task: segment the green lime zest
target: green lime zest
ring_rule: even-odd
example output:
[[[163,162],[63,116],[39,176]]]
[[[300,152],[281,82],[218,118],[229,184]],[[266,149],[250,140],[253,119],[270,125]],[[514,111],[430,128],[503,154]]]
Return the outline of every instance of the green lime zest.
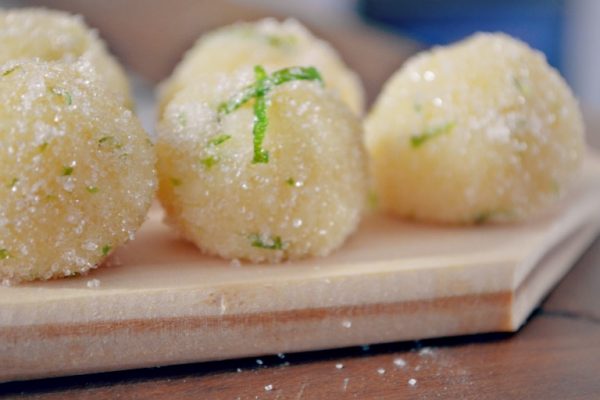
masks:
[[[101,250],[103,256],[107,256],[110,252],[112,250],[112,246],[107,244],[108,245],[104,245]]]
[[[116,140],[114,136],[104,136],[98,140],[98,143],[100,147],[112,147],[116,149],[120,149],[124,146]]]
[[[217,156],[211,155],[207,156],[199,159],[199,162],[208,170],[218,163],[219,159]]]
[[[173,177],[171,177],[170,180],[171,184],[176,187],[183,185],[181,179]]]
[[[44,142],[37,147],[39,153],[41,153],[45,151],[48,146],[48,142]]]
[[[10,258],[11,256],[10,252],[6,249],[4,248],[0,248],[0,260],[4,260]]]
[[[16,71],[17,70],[23,68],[19,65],[16,65],[2,72],[1,76],[7,76]]]
[[[493,216],[494,213],[489,211],[485,211],[476,215],[473,221],[476,225],[480,225],[485,223],[490,220]]]
[[[429,128],[424,131],[418,135],[414,135],[410,137],[410,142],[413,148],[417,148],[421,146],[431,139],[432,139],[441,135],[449,133],[453,130],[456,125],[455,122],[447,122],[447,123],[437,126]]]
[[[182,112],[178,114],[177,115],[176,117],[178,122],[181,127],[186,127],[188,123],[187,118],[187,114]]]
[[[18,178],[14,177],[7,185],[8,188],[10,189],[14,188],[17,183],[19,180]]]
[[[259,87],[265,89],[257,91],[256,98],[254,105],[253,143],[254,154],[252,163],[268,163],[269,159],[269,153],[262,146],[268,125],[267,106],[266,94],[267,90],[264,84],[268,77],[264,68],[260,66],[255,66],[255,74]]]
[[[280,236],[275,236],[271,238],[264,240],[259,234],[253,234],[248,237],[251,241],[251,246],[253,247],[270,250],[282,250],[285,244],[282,240]]]
[[[367,202],[369,209],[374,210],[378,208],[379,204],[379,198],[376,192],[374,191],[369,191],[367,195]]]
[[[93,186],[87,186],[86,189],[89,193],[94,194],[99,192],[99,189],[97,187]]]
[[[291,187],[296,186],[296,180],[290,177],[291,178],[289,178],[285,181],[287,185],[291,186],[293,186]]]
[[[50,90],[52,93],[63,98],[66,105],[70,106],[71,104],[72,106],[72,97],[70,93],[64,89],[63,88],[55,87],[51,87]]]
[[[63,169],[62,176],[71,176],[74,170],[74,168],[70,166],[63,166]]]
[[[265,37],[266,41],[270,46],[275,47],[283,47],[292,46],[296,44],[298,40],[296,36],[290,35],[266,35]]]
[[[522,96],[527,97],[531,94],[531,90],[529,86],[524,84],[522,80],[519,78],[515,76],[513,76],[512,80],[513,84],[518,91],[519,91]]]
[[[230,139],[231,139],[231,135],[223,134],[211,138],[208,142],[208,144],[212,146],[217,146],[225,142]]]
[[[230,99],[220,104],[217,109],[220,115],[226,115],[238,109],[252,99],[256,100],[254,104],[253,142],[254,154],[252,163],[269,163],[269,153],[262,146],[269,122],[267,112],[268,105],[267,96],[270,91],[275,87],[293,81],[302,80],[317,81],[323,84],[322,77],[316,68],[312,67],[295,67],[285,68],[274,72],[268,76],[263,66],[255,66],[254,71],[256,79],[254,83],[246,87]]]

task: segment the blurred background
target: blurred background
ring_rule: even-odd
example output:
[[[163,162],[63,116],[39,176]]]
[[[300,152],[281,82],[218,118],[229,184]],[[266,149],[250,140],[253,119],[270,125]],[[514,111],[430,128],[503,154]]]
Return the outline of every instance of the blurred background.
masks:
[[[0,0],[1,7],[41,5],[83,14],[89,24],[97,28],[112,50],[135,75],[154,83],[164,79],[199,35],[218,26],[240,20],[251,20],[266,16],[297,18],[317,34],[333,44],[348,64],[360,74],[365,84],[369,101],[373,100],[384,82],[410,55],[429,46],[453,42],[478,31],[503,31],[519,38],[545,53],[550,63],[561,71],[574,90],[593,125],[599,127],[600,102],[600,0],[312,0],[222,0],[218,1],[200,0]]]

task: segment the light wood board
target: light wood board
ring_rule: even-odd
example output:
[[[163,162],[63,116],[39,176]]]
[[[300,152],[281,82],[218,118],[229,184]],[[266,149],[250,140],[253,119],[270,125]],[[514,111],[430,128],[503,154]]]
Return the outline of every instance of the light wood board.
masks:
[[[571,194],[556,208],[543,217],[525,224],[470,227],[444,227],[409,223],[378,215],[370,215],[343,248],[329,257],[279,265],[233,265],[229,262],[201,255],[192,245],[178,239],[161,221],[161,210],[154,208],[135,241],[115,253],[108,266],[81,277],[0,288],[0,381],[14,380],[134,368],[405,340],[518,329],[535,306],[566,272],[600,231],[600,157],[589,155],[582,176]],[[97,279],[100,287],[90,289],[87,282]]]

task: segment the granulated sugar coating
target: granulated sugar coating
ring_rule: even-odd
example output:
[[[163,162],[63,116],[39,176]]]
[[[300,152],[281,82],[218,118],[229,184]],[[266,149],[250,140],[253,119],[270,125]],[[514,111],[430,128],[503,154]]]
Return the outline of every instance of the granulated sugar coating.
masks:
[[[417,55],[389,80],[366,121],[366,143],[380,203],[383,208],[400,216],[422,220],[455,223],[479,223],[487,221],[520,220],[542,211],[565,192],[581,164],[584,148],[582,117],[576,101],[563,79],[546,62],[543,55],[521,42],[501,34],[478,34],[458,44]]]
[[[131,108],[132,102],[129,87],[124,73],[120,66],[106,50],[104,42],[100,39],[95,31],[90,29],[83,21],[81,17],[62,12],[43,9],[27,9],[20,9],[0,10],[0,65],[12,60],[20,60],[38,58],[44,61],[56,61],[73,62],[80,59],[88,61],[95,69],[98,75],[115,95],[119,96],[124,104]]]
[[[114,249],[128,240],[143,221],[150,204],[156,186],[154,169],[155,159],[152,146],[136,118],[102,87],[95,88],[88,80],[89,63],[62,64],[64,63],[29,62],[0,65],[0,204],[0,279],[21,280],[44,279],[81,273],[97,265]]]
[[[244,73],[215,76],[198,80],[197,84],[181,91],[168,106],[159,127],[158,145],[159,197],[168,215],[168,221],[186,237],[206,252],[227,258],[274,262],[316,255],[326,255],[339,246],[357,227],[366,197],[366,165],[362,143],[361,123],[353,113],[315,81],[293,81],[272,87],[265,97],[268,121],[262,145],[261,162],[254,162],[257,154],[253,141],[254,115],[258,100],[253,98],[234,111],[227,113],[220,112],[224,103],[234,96],[238,99],[255,80],[251,75]]]
[[[313,66],[319,69],[328,85],[328,89],[335,93],[357,114],[362,114],[364,109],[364,95],[362,85],[358,76],[347,67],[333,48],[327,43],[315,37],[303,26],[295,20],[287,20],[280,22],[274,19],[266,19],[253,23],[239,23],[221,28],[200,38],[178,66],[170,79],[163,83],[159,95],[159,111],[161,115],[166,105],[178,91],[195,81],[200,75],[219,73],[231,73],[240,69],[250,71],[257,64],[263,65],[270,73],[274,70],[295,65],[300,66]]]

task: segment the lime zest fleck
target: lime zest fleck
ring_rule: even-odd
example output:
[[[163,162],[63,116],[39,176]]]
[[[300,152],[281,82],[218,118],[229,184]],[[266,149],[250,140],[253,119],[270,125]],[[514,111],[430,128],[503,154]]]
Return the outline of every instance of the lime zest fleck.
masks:
[[[99,146],[104,147],[111,146],[115,148],[116,149],[120,149],[124,146],[116,140],[114,136],[105,136],[101,138],[98,141]]]
[[[223,134],[216,136],[209,140],[208,143],[208,144],[213,146],[217,146],[225,142],[230,139],[231,139],[232,136],[227,134]]]
[[[39,153],[40,153],[44,152],[47,148],[48,146],[48,142],[44,142],[37,147]]]
[[[368,192],[367,197],[367,201],[368,207],[372,210],[374,210],[378,208],[379,202],[379,198],[376,192],[372,190]]]
[[[3,71],[1,75],[4,77],[9,75],[17,70],[22,68],[21,65],[16,65],[12,67],[4,71]]]
[[[291,178],[289,178],[285,181],[287,185],[291,186],[293,186],[291,187],[296,186],[296,180],[290,177]]]
[[[183,112],[179,112],[181,113],[177,114],[176,118],[180,126],[184,128],[187,126],[188,122],[187,118],[187,114]]]
[[[101,250],[103,256],[107,256],[110,252],[112,250],[112,246],[107,244],[108,245],[104,245]]]
[[[219,114],[227,115],[234,111],[235,111],[247,102],[256,96],[257,89],[256,83],[245,88],[234,96],[228,101],[222,103],[218,106],[217,110]]]
[[[51,87],[50,90],[52,93],[63,98],[66,105],[70,106],[71,104],[72,106],[72,97],[70,93],[64,89],[63,88],[55,87]]]
[[[0,260],[4,260],[12,257],[10,253],[7,249],[3,248],[0,248]]]
[[[62,176],[71,176],[74,170],[74,168],[70,166],[63,166],[63,169]]]
[[[474,222],[476,225],[480,225],[486,223],[493,215],[493,213],[489,211],[483,211],[485,212],[481,212],[475,216],[474,221]]]
[[[292,35],[276,35],[272,34],[265,36],[266,41],[270,46],[275,47],[283,47],[292,46],[296,44],[298,40],[296,36]]]
[[[262,146],[268,125],[267,106],[267,102],[264,91],[260,91],[257,95],[254,105],[253,143],[254,154],[252,163],[269,163],[269,153]],[[255,73],[258,83],[261,84],[267,79],[266,71],[261,66],[255,66]]]
[[[10,189],[14,188],[17,183],[19,180],[18,178],[14,177],[7,185],[8,188]]]
[[[506,209],[501,209],[499,210],[493,210],[483,211],[475,215],[473,222],[474,224],[479,225],[484,224],[495,218],[499,218],[503,219],[510,218],[508,219],[516,217],[516,213],[514,210]]]
[[[181,179],[173,177],[171,177],[170,180],[171,184],[176,187],[183,185]]]
[[[252,234],[248,237],[251,241],[251,246],[253,247],[270,250],[282,250],[286,244],[282,240],[280,236],[275,236],[271,238],[264,240],[260,235],[256,234]]]
[[[199,162],[208,170],[218,163],[219,159],[217,156],[211,155],[207,156],[199,159]]]
[[[531,91],[529,86],[524,84],[522,80],[519,77],[513,76],[512,79],[513,84],[520,93],[522,96],[527,97],[531,94]]]
[[[431,139],[432,139],[441,135],[449,133],[453,130],[456,125],[456,122],[447,122],[447,123],[437,126],[432,127],[427,129],[418,135],[414,135],[410,137],[410,143],[412,147],[416,148],[421,146]]]
[[[285,68],[274,72],[269,76],[261,65],[254,66],[255,77],[256,81],[243,89],[229,100],[218,105],[217,110],[220,115],[226,115],[236,110],[252,99],[255,99],[254,107],[253,140],[254,154],[252,163],[269,163],[269,153],[262,146],[269,122],[267,112],[268,103],[266,97],[272,88],[291,81],[302,80],[316,81],[323,85],[323,80],[318,70],[313,67],[295,67]]]
[[[319,82],[323,86],[324,82],[320,73],[315,67],[291,67],[279,70],[272,73],[269,79],[269,85],[276,86],[292,81],[302,80],[315,81]]]
[[[99,189],[97,187],[93,186],[87,186],[86,189],[89,193],[94,194],[99,192]]]

